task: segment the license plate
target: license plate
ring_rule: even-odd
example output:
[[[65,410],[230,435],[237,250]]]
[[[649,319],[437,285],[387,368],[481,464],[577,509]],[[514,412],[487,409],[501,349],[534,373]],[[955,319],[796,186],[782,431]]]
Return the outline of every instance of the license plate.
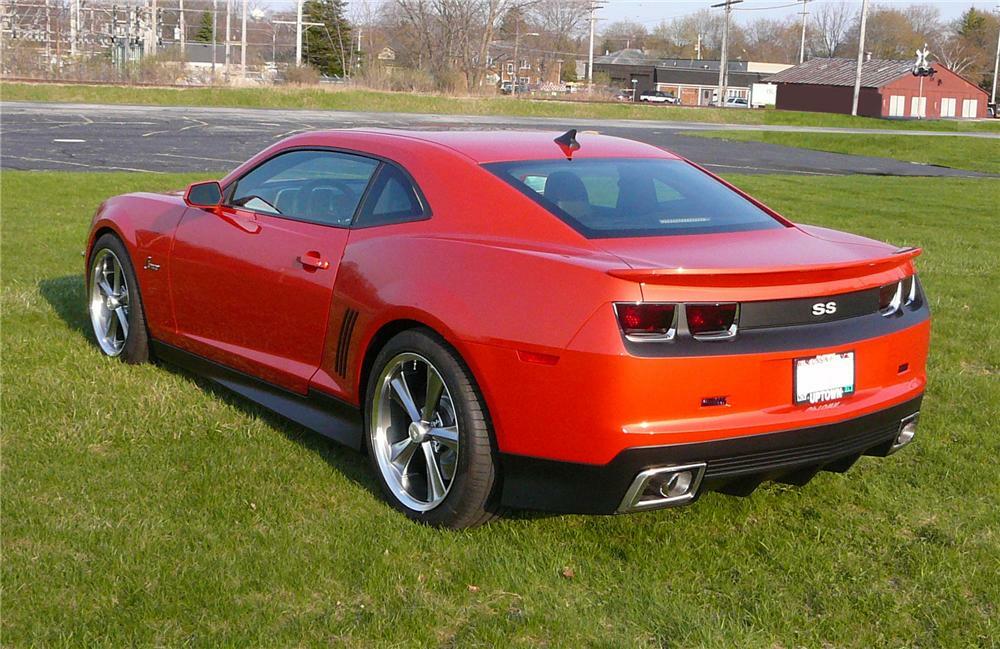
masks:
[[[854,352],[844,352],[820,355],[806,358],[794,359],[794,396],[796,404],[808,403],[813,404],[837,400],[854,393],[855,372]]]

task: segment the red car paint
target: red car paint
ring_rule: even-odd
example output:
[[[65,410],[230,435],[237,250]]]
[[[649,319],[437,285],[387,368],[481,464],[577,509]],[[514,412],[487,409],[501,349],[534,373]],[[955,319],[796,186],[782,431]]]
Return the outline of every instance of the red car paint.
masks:
[[[880,286],[913,275],[916,250],[900,251],[890,245],[821,228],[794,226],[775,215],[786,227],[759,231],[659,237],[588,239],[480,165],[490,162],[563,159],[551,133],[419,133],[354,130],[304,133],[274,144],[220,180],[223,188],[278,152],[303,147],[328,147],[393,161],[411,174],[433,212],[429,219],[361,229],[338,228],[226,207],[210,210],[186,206],[181,194],[132,194],[108,199],[94,216],[87,253],[98,235],[111,229],[124,241],[137,271],[151,337],[298,394],[316,390],[360,408],[366,372],[383,334],[415,323],[434,329],[458,351],[477,380],[492,419],[498,450],[505,453],[588,464],[606,464],[623,449],[738,437],[838,422],[905,402],[923,393],[930,324],[928,319],[883,335],[832,345],[808,345],[757,353],[710,354],[678,357],[638,357],[627,350],[611,305],[616,302],[743,302],[827,297]],[[856,353],[856,393],[848,399],[814,405],[793,405],[791,364],[795,358],[843,350]],[[585,134],[572,158],[679,158],[648,144]],[[356,318],[348,349],[337,349],[344,317]],[[724,406],[703,406],[703,400],[725,395]],[[346,372],[337,372],[338,353],[346,355]],[[144,268],[147,259],[161,270]]]

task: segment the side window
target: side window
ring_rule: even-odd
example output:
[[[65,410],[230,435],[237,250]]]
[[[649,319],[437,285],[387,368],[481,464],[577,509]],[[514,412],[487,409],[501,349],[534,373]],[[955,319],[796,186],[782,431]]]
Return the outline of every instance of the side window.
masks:
[[[418,193],[411,180],[396,165],[386,164],[380,170],[370,193],[354,227],[367,227],[417,220],[426,217],[426,211]]]
[[[301,150],[279,155],[263,163],[237,181],[230,193],[228,204],[266,214],[271,214],[328,225],[349,226],[372,176],[380,163],[376,160],[355,155],[329,151]]]

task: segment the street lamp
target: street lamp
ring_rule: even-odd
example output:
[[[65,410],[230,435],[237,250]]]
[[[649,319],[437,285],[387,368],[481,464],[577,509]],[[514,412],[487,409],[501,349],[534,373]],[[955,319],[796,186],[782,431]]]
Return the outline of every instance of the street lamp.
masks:
[[[637,102],[636,101],[637,95],[637,87],[638,79],[634,78],[632,80],[631,78],[632,87],[633,103]]]

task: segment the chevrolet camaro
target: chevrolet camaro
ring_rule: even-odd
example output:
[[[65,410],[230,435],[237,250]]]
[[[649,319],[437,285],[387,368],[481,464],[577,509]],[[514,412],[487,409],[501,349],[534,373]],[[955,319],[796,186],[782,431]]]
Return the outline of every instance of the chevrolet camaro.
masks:
[[[707,490],[746,496],[767,479],[802,485],[820,471],[845,471],[862,455],[886,456],[913,440],[924,387],[930,325],[927,301],[913,266],[919,252],[820,227],[796,224],[703,168],[654,146],[596,134],[517,132],[427,132],[343,130],[299,134],[272,145],[218,181],[194,183],[185,192],[128,194],[105,200],[93,219],[86,252],[88,309],[101,352],[131,362],[157,360],[189,368],[314,431],[366,453],[388,502],[416,521],[455,529],[485,523],[506,507],[595,514],[648,510],[692,502]]]

